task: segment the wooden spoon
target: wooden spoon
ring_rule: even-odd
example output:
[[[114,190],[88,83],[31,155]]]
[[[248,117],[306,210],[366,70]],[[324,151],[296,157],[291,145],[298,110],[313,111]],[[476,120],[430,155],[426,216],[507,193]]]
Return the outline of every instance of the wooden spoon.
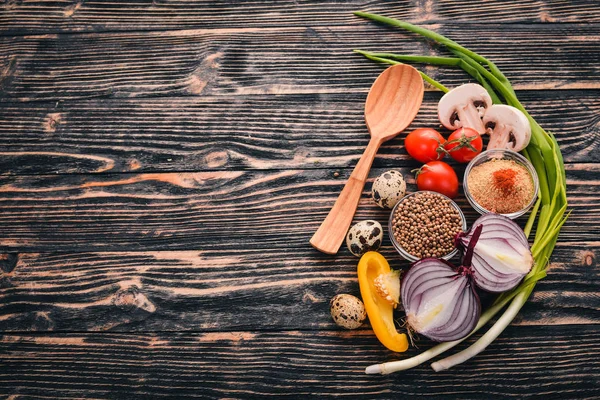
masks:
[[[357,207],[374,158],[381,144],[397,135],[409,125],[417,114],[422,102],[424,90],[422,77],[416,69],[408,65],[400,64],[388,68],[380,74],[370,89],[365,106],[365,120],[371,136],[368,146],[358,162],[350,177],[330,212],[310,241],[311,245],[322,252],[329,254],[336,254],[352,221]]]

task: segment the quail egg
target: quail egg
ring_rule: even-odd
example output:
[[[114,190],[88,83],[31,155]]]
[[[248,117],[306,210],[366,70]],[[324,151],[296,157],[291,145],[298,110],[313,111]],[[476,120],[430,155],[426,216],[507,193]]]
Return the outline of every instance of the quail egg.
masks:
[[[379,207],[392,209],[400,199],[405,196],[406,188],[406,183],[401,173],[395,170],[390,170],[385,172],[376,178],[372,186],[372,197]]]
[[[383,238],[383,230],[381,225],[379,222],[372,220],[365,220],[353,225],[349,230],[346,237],[346,244],[351,253],[356,256],[359,257],[368,251],[373,250],[377,250],[381,245]]]
[[[338,294],[331,299],[330,304],[330,310],[332,318],[337,325],[347,329],[355,329],[361,326],[365,320],[367,315],[363,302],[355,296],[348,294]]]

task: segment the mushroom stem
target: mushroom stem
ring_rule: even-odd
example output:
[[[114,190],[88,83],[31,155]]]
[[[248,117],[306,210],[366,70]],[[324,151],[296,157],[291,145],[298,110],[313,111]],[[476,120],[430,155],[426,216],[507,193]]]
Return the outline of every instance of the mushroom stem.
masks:
[[[504,149],[509,141],[509,135],[500,135],[502,134],[494,135],[490,134],[490,140],[488,144],[488,149]]]
[[[485,88],[477,84],[470,83],[456,87],[442,97],[438,104],[438,116],[441,123],[447,128],[453,130],[460,128],[472,128],[481,134],[485,133],[485,127],[482,121],[482,116],[489,107],[492,106],[492,100]]]
[[[461,113],[459,110],[459,118],[461,122],[461,127],[469,127],[475,130],[481,134],[485,132],[485,128],[483,123],[478,109],[471,103],[469,103],[463,109]]]
[[[531,137],[531,128],[527,117],[517,108],[506,105],[494,105],[487,110],[483,120],[484,125],[490,135],[490,139],[487,149],[507,149],[515,151],[521,151],[528,145]]]

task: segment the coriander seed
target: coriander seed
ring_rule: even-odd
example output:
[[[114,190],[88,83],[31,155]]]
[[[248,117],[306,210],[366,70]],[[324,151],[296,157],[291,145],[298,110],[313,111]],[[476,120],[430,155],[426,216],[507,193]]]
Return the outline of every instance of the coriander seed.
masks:
[[[455,249],[454,238],[463,228],[463,223],[461,215],[451,200],[444,196],[434,192],[422,191],[406,197],[397,204],[390,219],[390,232],[397,245],[412,256],[418,258],[436,257],[441,258],[448,255]]]

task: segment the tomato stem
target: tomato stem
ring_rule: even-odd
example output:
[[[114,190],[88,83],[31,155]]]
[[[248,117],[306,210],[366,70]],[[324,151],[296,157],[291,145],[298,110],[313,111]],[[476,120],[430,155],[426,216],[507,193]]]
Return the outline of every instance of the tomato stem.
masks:
[[[461,137],[456,139],[451,140],[446,142],[445,145],[446,146],[453,144],[458,144],[458,145],[449,149],[445,149],[446,153],[450,154],[451,152],[465,148],[465,147],[476,153],[480,152],[470,143],[476,139],[477,139],[477,136],[473,136],[467,137],[463,130]]]
[[[412,170],[410,171],[415,174],[415,178],[416,180],[421,173],[422,173],[424,168],[429,168],[429,166],[425,164],[420,167]]]

